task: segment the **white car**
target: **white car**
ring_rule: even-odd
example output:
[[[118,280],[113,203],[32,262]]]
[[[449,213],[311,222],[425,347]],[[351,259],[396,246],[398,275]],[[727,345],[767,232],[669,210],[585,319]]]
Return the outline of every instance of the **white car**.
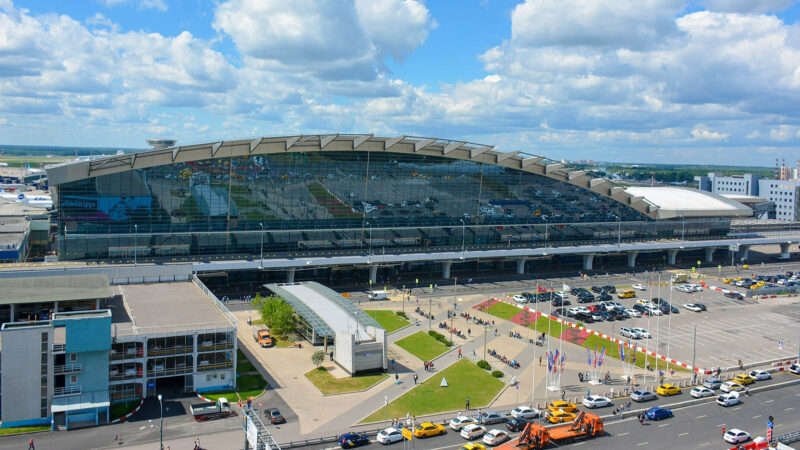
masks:
[[[591,409],[596,408],[603,407],[612,406],[613,404],[609,398],[595,395],[591,395],[584,398],[582,404],[586,407]]]
[[[699,292],[703,291],[703,289],[702,285],[698,284],[688,284],[686,285],[692,288],[693,292]]]
[[[800,374],[800,365],[796,364],[792,364],[789,368],[788,371],[791,373],[796,374]]]
[[[646,329],[640,328],[632,328],[632,330],[639,333],[642,338],[648,339],[652,338],[652,336]]]
[[[641,339],[642,337],[640,333],[634,329],[627,327],[622,327],[621,326],[620,331],[621,336],[626,337],[633,339]]]
[[[476,439],[481,437],[485,434],[486,430],[485,426],[474,424],[470,424],[465,426],[461,429],[460,436],[468,440]]]
[[[386,445],[402,441],[404,438],[400,429],[392,427],[390,427],[380,431],[377,435],[377,439],[379,443]]]
[[[562,299],[565,299],[569,297],[569,295],[567,292],[563,291],[557,291],[552,294]]]
[[[725,393],[744,391],[745,387],[742,385],[733,381],[726,381],[720,386],[720,390]]]
[[[632,285],[632,288],[638,290],[645,291],[646,289],[645,285],[641,283],[637,283]]]
[[[722,394],[717,397],[716,402],[719,405],[724,407],[731,406],[735,405],[741,402],[738,392],[731,392],[726,394]]]
[[[573,317],[583,309],[584,308],[578,307],[574,307],[567,309],[567,316],[569,317]]]
[[[642,316],[640,312],[634,309],[630,308],[626,308],[624,311],[632,318],[638,318]]]
[[[512,298],[513,301],[517,303],[527,303],[527,300],[524,296],[520,295],[514,295]]]
[[[654,306],[652,302],[650,300],[644,299],[639,299],[635,302],[638,304],[640,304],[646,307],[652,307]]]
[[[687,285],[680,285],[675,287],[675,290],[686,293],[693,293],[694,291],[695,290],[691,287]]]
[[[682,304],[683,308],[694,312],[702,312],[702,308],[694,304]]]
[[[455,431],[460,431],[464,426],[472,424],[477,424],[478,421],[475,418],[466,416],[459,416],[450,420],[449,427]]]
[[[648,306],[650,307],[646,307],[646,311],[649,316],[661,316],[664,314],[663,313],[660,308],[659,308],[655,306]]]
[[[711,389],[704,386],[699,386],[694,388],[690,390],[690,395],[695,398],[702,398],[715,395],[715,391]]]
[[[537,418],[541,416],[541,411],[535,408],[530,407],[526,406],[519,406],[511,411],[512,418],[531,419]]]
[[[758,381],[768,380],[772,378],[770,373],[762,370],[753,370],[748,374],[753,378]]]
[[[739,429],[732,429],[727,431],[723,436],[723,439],[727,442],[734,444],[745,442],[750,439],[749,433]]]
[[[486,432],[483,438],[483,442],[488,445],[493,446],[501,444],[509,439],[509,435],[506,431],[498,429],[493,429],[487,432]]]

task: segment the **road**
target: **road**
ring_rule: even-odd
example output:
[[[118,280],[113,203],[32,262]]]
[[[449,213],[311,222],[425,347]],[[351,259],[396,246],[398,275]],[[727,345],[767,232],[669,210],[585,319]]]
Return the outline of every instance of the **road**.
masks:
[[[800,415],[796,411],[800,410],[800,382],[769,390],[759,391],[754,387],[749,397],[743,397],[743,403],[737,406],[724,408],[714,402],[714,397],[688,402],[691,398],[686,389],[679,397],[661,398],[656,401],[638,404],[634,403],[632,412],[622,419],[610,415],[610,408],[592,411],[604,417],[606,435],[590,441],[582,441],[558,447],[578,447],[585,446],[600,449],[634,449],[638,448],[657,449],[698,448],[730,448],[721,438],[722,425],[728,429],[737,428],[747,431],[754,437],[766,435],[766,421],[768,416],[774,416],[775,433],[780,434],[800,430]],[[466,441],[459,433],[449,429],[445,436],[415,441],[415,447],[434,450],[459,449]],[[658,422],[647,421],[641,426],[636,418],[637,407],[648,408],[653,406],[663,406],[673,410],[675,417]],[[774,380],[757,383],[759,388],[795,380],[800,381],[800,377],[784,373],[776,373]],[[311,449],[335,449],[336,445],[330,443],[326,445],[316,445],[294,448]],[[362,448],[386,448],[373,440],[371,444]],[[670,405],[685,402],[691,405],[671,408]],[[499,424],[488,427],[505,429],[505,425]],[[396,443],[393,447],[402,449],[402,444]]]

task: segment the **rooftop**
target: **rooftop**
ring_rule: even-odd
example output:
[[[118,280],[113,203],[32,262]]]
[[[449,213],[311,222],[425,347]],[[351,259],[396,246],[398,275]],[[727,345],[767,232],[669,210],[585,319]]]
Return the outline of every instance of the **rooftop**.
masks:
[[[740,203],[716,194],[691,188],[670,186],[666,187],[637,187],[625,187],[625,192],[635,197],[640,197],[646,202],[658,207],[657,219],[712,217],[746,217],[753,215],[752,209]]]
[[[112,311],[112,325],[117,336],[158,333],[181,332],[205,329],[218,329],[234,327],[212,300],[201,289],[191,282],[172,282],[166,283],[123,285],[119,286],[123,299],[116,298],[108,305]]]
[[[17,304],[62,301],[105,299],[115,296],[115,292],[109,285],[108,275],[102,274],[62,275],[54,276],[45,274],[41,276],[0,278],[0,304]]]

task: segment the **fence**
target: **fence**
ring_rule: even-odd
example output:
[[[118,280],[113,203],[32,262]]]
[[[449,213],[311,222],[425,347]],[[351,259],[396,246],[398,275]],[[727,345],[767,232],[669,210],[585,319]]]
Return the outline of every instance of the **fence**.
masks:
[[[238,320],[224,305],[216,296],[214,293],[209,290],[195,274],[192,275],[192,280],[196,286],[197,286],[212,300],[214,304],[229,321],[230,321],[234,328],[238,328]]]
[[[790,294],[794,294],[800,292],[800,286],[778,286],[774,287],[764,287],[756,289],[752,289],[746,294],[749,296],[760,296],[771,295]]]

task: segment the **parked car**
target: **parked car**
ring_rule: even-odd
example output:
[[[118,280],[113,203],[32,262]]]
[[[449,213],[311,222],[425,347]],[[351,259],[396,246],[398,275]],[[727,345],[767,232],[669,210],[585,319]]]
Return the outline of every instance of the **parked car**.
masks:
[[[734,377],[733,381],[742,385],[746,386],[755,382],[755,378],[752,377],[746,374],[739,374]]]
[[[631,400],[638,402],[643,402],[652,400],[656,400],[657,398],[656,394],[651,391],[645,390],[637,390],[632,392],[630,396]]]
[[[286,419],[285,419],[277,408],[271,408],[267,410],[266,409],[265,414],[269,419],[272,424],[279,424],[286,423]]]
[[[338,440],[339,445],[343,449],[348,449],[363,446],[369,445],[370,443],[368,436],[364,433],[357,433],[349,432],[340,436]]]
[[[616,293],[616,289],[615,287],[610,285],[605,285],[607,286],[602,286],[603,291],[611,294]]]
[[[640,339],[642,338],[641,334],[634,330],[634,329],[627,327],[620,327],[620,332],[621,336],[633,339]]]
[[[482,443],[474,442],[468,442],[461,447],[460,450],[486,450],[486,445],[485,447]]]
[[[584,294],[578,295],[577,300],[578,303],[591,303],[595,301],[595,296],[590,293],[588,293]]]
[[[637,318],[642,316],[641,312],[640,312],[635,309],[629,308],[627,308],[623,311],[627,314],[632,318]]]
[[[480,423],[488,425],[491,424],[502,423],[508,420],[508,418],[505,414],[497,412],[491,411],[482,414],[481,417]]]
[[[632,287],[634,289],[644,291],[646,290],[646,286],[645,285],[641,283],[636,283],[638,284],[633,284]]]
[[[597,301],[606,301],[611,300],[614,298],[612,296],[607,293],[602,293],[597,296]]]
[[[481,437],[485,434],[486,430],[485,426],[474,424],[470,424],[465,426],[461,429],[460,436],[468,440],[473,440]]]
[[[561,400],[551,402],[548,406],[548,411],[555,411],[562,410],[568,412],[573,412],[577,410],[577,405],[573,403]]]
[[[752,370],[749,374],[749,376],[758,381],[767,380],[772,378],[770,373],[766,371],[762,370]]]
[[[720,386],[720,390],[725,393],[736,392],[744,391],[745,387],[742,385],[733,381],[726,381]]]
[[[667,384],[663,384],[658,387],[656,391],[658,395],[665,396],[669,396],[676,395],[681,393],[681,389],[675,385]]]
[[[524,430],[527,425],[533,421],[533,419],[513,418],[507,422],[506,426],[509,431],[516,432]]]
[[[788,371],[791,373],[796,374],[800,374],[800,365],[798,364],[793,364],[789,367]]]
[[[701,303],[693,303],[697,306],[700,307],[701,311],[707,311],[707,306]]]
[[[592,316],[592,313],[588,312],[579,312],[575,314],[574,318],[578,321],[580,321],[584,323],[590,323],[594,322],[594,320]]]
[[[493,446],[499,445],[509,439],[509,435],[506,431],[498,429],[493,429],[487,432],[486,432],[483,438],[483,442],[488,445]]]
[[[466,416],[458,416],[454,418],[449,422],[449,427],[455,431],[459,431],[465,426],[471,424],[476,424],[478,423],[477,419],[472,417]]]
[[[521,304],[527,303],[528,300],[523,296],[521,295],[514,295],[512,298],[513,301],[517,303],[523,303]]]
[[[686,293],[693,293],[694,291],[690,286],[686,285],[680,285],[675,287],[675,290]]]
[[[673,417],[673,414],[671,410],[661,407],[656,406],[648,409],[645,414],[648,419],[653,420],[660,420]]]
[[[404,438],[400,429],[394,427],[390,427],[382,430],[377,434],[377,441],[382,444],[385,445],[391,444],[397,442],[403,441]]]
[[[591,289],[591,291],[599,294],[605,292],[603,288],[599,286],[593,286],[589,289]]]
[[[695,398],[702,398],[715,395],[714,390],[704,386],[699,386],[692,389],[691,388],[690,395]]]
[[[724,293],[724,296],[730,298],[738,300],[742,300],[746,297],[744,295],[738,292],[732,291]]]
[[[551,423],[571,422],[575,419],[576,415],[575,413],[558,410],[554,411],[550,411],[546,417],[546,420]]]
[[[613,404],[609,398],[595,395],[591,395],[584,398],[582,402],[584,406],[591,409],[596,408],[603,407],[612,406]]]
[[[708,388],[711,389],[719,389],[723,383],[723,381],[719,379],[715,378],[708,378],[703,382],[703,386]]]
[[[435,424],[428,422],[424,422],[417,425],[414,429],[413,433],[414,437],[419,438],[424,438],[441,435],[446,433],[446,430],[444,426],[440,424]],[[475,424],[471,424],[470,426]]]
[[[513,409],[511,413],[512,418],[516,418],[531,419],[538,418],[541,414],[540,410],[527,406],[519,406]]]
[[[688,310],[695,312],[700,312],[702,311],[700,307],[695,304],[683,304],[683,307]]]
[[[646,329],[640,328],[632,328],[632,330],[638,332],[641,336],[641,337],[645,339],[649,339],[653,337],[652,336]]]
[[[748,441],[750,438],[750,434],[742,430],[733,428],[735,429],[727,430],[723,436],[724,440],[732,444],[737,444]]]

